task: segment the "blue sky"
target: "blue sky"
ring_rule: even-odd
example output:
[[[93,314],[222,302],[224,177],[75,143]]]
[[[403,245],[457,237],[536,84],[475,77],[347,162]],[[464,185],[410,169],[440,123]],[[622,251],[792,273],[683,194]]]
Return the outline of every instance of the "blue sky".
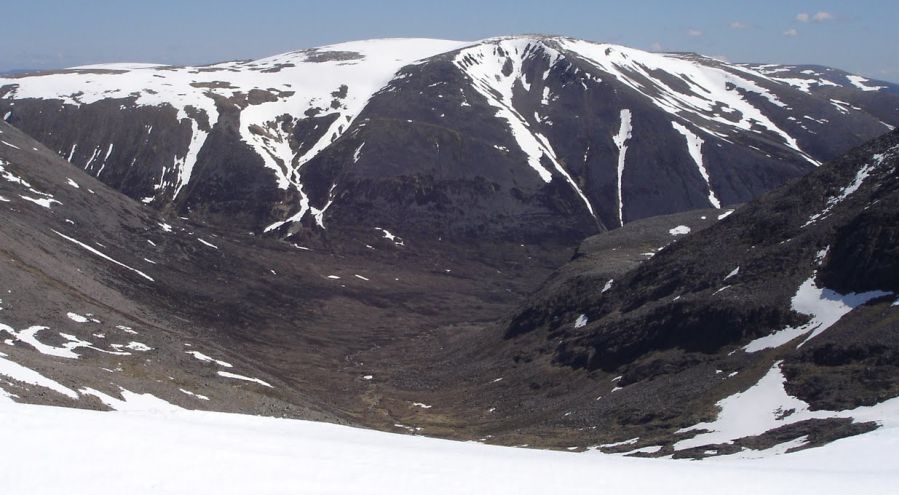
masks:
[[[128,61],[191,64],[257,57],[336,42],[379,37],[431,37],[470,40],[505,34],[551,33],[622,44],[643,49],[697,52],[739,62],[810,63],[828,65],[887,80],[899,81],[899,0],[814,1],[810,0],[719,0],[619,1],[585,0],[445,0],[438,2],[403,0],[241,0],[166,0],[144,1],[120,0],[0,0],[3,19],[0,71],[23,68],[55,68],[90,63]]]

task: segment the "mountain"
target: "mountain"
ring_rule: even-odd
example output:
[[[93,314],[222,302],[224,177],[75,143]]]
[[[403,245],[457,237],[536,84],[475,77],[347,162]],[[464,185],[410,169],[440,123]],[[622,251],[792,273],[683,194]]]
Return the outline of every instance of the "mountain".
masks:
[[[297,51],[262,59],[195,67],[176,67],[145,64],[108,64],[0,79],[0,115],[103,182],[159,210],[237,231],[272,232],[311,241],[380,227],[407,237],[523,241],[551,238],[573,245],[588,235],[650,216],[742,203],[814,169],[818,164],[899,124],[896,87],[849,75],[829,81],[839,93],[831,93],[776,76],[770,66],[733,65],[693,54],[655,53],[561,37],[523,36],[464,42],[412,39],[371,40]]]
[[[883,98],[884,94],[899,94],[899,85],[890,82],[873,80],[830,67],[814,65],[745,64],[739,64],[743,67],[762,73],[772,80],[793,86],[801,91],[828,99],[841,113],[864,108],[866,112],[895,126],[893,115],[899,107],[895,100]]]
[[[385,230],[369,230],[344,243],[314,249],[296,242],[206,226],[163,214],[103,184],[14,127],[0,121],[0,326],[0,398],[11,397],[20,402],[101,409],[120,408],[129,400],[151,394],[155,404],[346,423],[397,430],[393,406],[372,401],[375,386],[383,380],[381,370],[430,361],[437,348],[414,356],[382,350],[400,342],[413,342],[429,332],[475,325],[506,313],[569,255],[568,250],[495,243],[484,247],[402,239]],[[378,362],[358,357],[379,348]]]
[[[689,224],[670,230],[671,236],[644,247],[646,262],[628,262],[641,248],[633,241],[647,238],[602,234],[583,243],[577,256],[558,272],[503,325],[507,355],[524,369],[547,366],[573,369],[581,384],[534,389],[530,407],[508,413],[518,418],[533,413],[538,404],[553,400],[564,404],[565,416],[546,420],[548,424],[597,429],[599,438],[615,430],[618,435],[605,441],[611,447],[662,455],[700,457],[776,447],[794,450],[876,428],[899,408],[897,373],[899,342],[899,132],[894,131],[733,212],[723,212],[715,224],[691,233]],[[586,389],[593,389],[589,397],[576,399]],[[518,370],[505,376],[535,373]]]
[[[819,167],[820,162],[892,126],[893,88],[848,75],[800,88],[767,69],[733,65],[691,54],[657,54],[557,37],[514,37],[467,43],[419,40],[385,40],[338,45],[253,61],[188,68],[139,65],[96,66],[10,79],[0,82],[4,121],[0,123],[0,309],[0,391],[16,401],[99,409],[128,408],[133,400],[191,408],[311,419],[487,443],[681,457],[795,450],[875,429],[893,415],[899,385],[895,384],[897,132],[888,133]],[[758,423],[738,421],[746,410]]]

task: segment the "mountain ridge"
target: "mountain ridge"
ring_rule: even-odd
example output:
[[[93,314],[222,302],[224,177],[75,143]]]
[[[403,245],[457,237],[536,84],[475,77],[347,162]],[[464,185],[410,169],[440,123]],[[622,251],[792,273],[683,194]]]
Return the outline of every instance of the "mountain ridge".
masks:
[[[228,62],[202,67],[94,65],[70,73],[0,80],[0,114],[125,194],[161,209],[201,221],[302,238],[321,236],[330,216],[336,229],[384,227],[410,236],[511,237],[538,218],[527,237],[560,235],[576,241],[589,234],[646,216],[746,201],[887,127],[862,108],[886,108],[878,91],[864,96],[877,100],[856,108],[844,107],[753,70],[694,55],[653,54],[615,45],[598,44],[557,36],[511,36],[471,42],[395,39],[344,43],[241,62]],[[408,206],[388,208],[384,215],[371,217],[374,203],[385,209],[384,195]],[[378,144],[360,139],[367,119],[376,125]],[[782,105],[794,105],[789,114],[810,111],[813,116],[800,123],[788,120]],[[518,228],[494,231],[492,226],[511,220]],[[477,215],[464,214],[464,205],[475,198]],[[720,101],[713,106],[707,98],[712,89]],[[809,142],[817,160],[805,153]],[[403,233],[406,218],[414,228]],[[611,138],[624,132],[618,145]]]

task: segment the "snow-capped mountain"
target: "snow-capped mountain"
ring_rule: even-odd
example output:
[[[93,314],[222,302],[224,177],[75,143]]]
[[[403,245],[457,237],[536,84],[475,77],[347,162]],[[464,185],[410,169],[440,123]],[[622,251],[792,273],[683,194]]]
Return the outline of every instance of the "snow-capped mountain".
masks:
[[[895,87],[848,74],[812,85],[767,66],[735,65],[692,54],[661,54],[561,37],[521,36],[466,42],[413,39],[371,40],[297,51],[263,59],[195,67],[174,67],[145,64],[106,64],[0,79],[0,115],[94,176],[144,203],[198,220],[281,235],[378,226],[410,235],[515,238],[542,236],[573,239],[652,215],[745,202],[899,123]],[[835,96],[814,89],[824,84],[856,96]]]
[[[895,248],[899,133],[891,133],[740,209],[709,209],[643,219],[585,240],[573,260],[545,279],[571,252],[557,247],[507,242],[462,243],[403,239],[384,227],[352,233],[358,237],[311,249],[296,242],[203,225],[152,210],[100,182],[8,124],[0,123],[0,333],[0,400],[101,409],[174,406],[333,421],[394,431],[495,443],[659,456],[768,455],[806,448],[891,425],[897,409],[895,316],[899,291]]]

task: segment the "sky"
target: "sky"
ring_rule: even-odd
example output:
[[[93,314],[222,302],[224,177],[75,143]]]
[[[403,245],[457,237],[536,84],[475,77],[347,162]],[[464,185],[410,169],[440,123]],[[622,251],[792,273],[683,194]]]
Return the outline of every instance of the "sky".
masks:
[[[899,1],[895,0],[666,0],[449,0],[433,1],[411,0],[215,0],[79,0],[0,0],[3,19],[0,49],[0,72],[21,69],[47,69],[106,62],[150,62],[183,65],[262,57],[288,51],[353,40],[390,37],[419,37],[472,40],[502,35],[532,33],[557,34],[657,51],[691,51],[732,61],[828,65],[882,80],[899,82]]]

